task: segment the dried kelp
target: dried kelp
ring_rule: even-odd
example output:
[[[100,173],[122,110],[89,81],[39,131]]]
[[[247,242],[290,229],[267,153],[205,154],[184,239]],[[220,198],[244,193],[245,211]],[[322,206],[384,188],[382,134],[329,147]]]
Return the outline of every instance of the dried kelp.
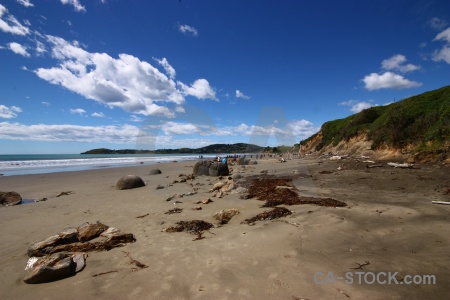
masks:
[[[296,199],[290,198],[285,198],[271,199],[266,201],[261,207],[274,207],[278,205],[294,205],[309,204],[313,204],[321,206],[332,207],[344,207],[348,205],[343,202],[330,198],[303,197],[296,196],[298,197]]]
[[[165,214],[171,214],[180,213],[184,210],[181,208],[176,207],[176,208],[171,209],[165,212]]]
[[[191,221],[182,221],[176,222],[177,226],[172,226],[164,230],[166,232],[183,232],[183,231],[194,234],[198,234],[204,231],[206,231],[214,227],[214,225],[208,222],[201,220],[193,220]]]
[[[241,223],[246,224],[252,224],[257,221],[266,220],[271,220],[276,219],[292,214],[292,212],[288,209],[284,207],[275,207],[275,208],[271,210],[265,211],[249,219],[246,219]]]
[[[260,207],[274,207],[280,205],[290,205],[313,204],[321,206],[334,207],[344,207],[348,205],[346,203],[330,198],[320,198],[299,196],[296,189],[292,184],[293,179],[298,178],[298,176],[287,176],[283,177],[267,176],[250,179],[252,181],[243,184],[247,189],[247,193],[245,198],[251,198],[256,197],[257,199],[266,202]]]
[[[132,243],[136,241],[136,240],[133,234],[118,234],[120,235],[115,235],[103,241],[95,242],[74,243],[70,244],[60,245],[53,248],[49,253],[66,252],[64,251],[71,252],[81,252],[104,251],[108,251],[114,248],[121,247],[125,246],[128,243]]]

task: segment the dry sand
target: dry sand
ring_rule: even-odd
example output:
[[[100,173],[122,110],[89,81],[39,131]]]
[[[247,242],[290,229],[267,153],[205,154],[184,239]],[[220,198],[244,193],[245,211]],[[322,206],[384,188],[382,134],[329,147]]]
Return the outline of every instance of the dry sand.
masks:
[[[322,299],[447,299],[450,285],[450,241],[449,228],[450,206],[431,204],[432,200],[450,201],[450,196],[443,193],[450,186],[448,165],[421,165],[419,169],[365,168],[365,164],[352,160],[332,161],[309,158],[279,163],[274,159],[260,160],[257,165],[241,168],[234,165],[234,173],[240,172],[243,176],[258,175],[262,169],[276,175],[298,173],[313,176],[294,181],[301,195],[333,198],[349,204],[345,209],[307,205],[288,206],[293,214],[275,221],[258,221],[253,227],[240,222],[268,209],[259,207],[263,203],[255,199],[242,200],[237,193],[221,198],[211,198],[214,202],[203,206],[201,211],[192,210],[196,202],[211,196],[210,190],[217,178],[201,176],[192,181],[170,185],[181,174],[191,174],[194,162],[183,162],[136,167],[35,175],[0,177],[0,191],[17,191],[25,199],[48,197],[47,201],[0,208],[0,299]],[[65,228],[98,221],[136,236],[137,242],[110,251],[89,253],[86,268],[72,277],[49,283],[30,285],[22,281],[27,260],[26,250],[32,243],[57,233]],[[204,233],[205,239],[194,241],[195,236],[184,232],[168,233],[162,231],[178,221],[200,219],[213,223],[213,213],[233,207],[241,212],[227,224]],[[407,275],[435,275],[436,284],[357,284],[358,276],[354,274],[355,283],[349,284],[336,277],[357,272],[398,272],[399,283]],[[133,190],[116,190],[114,186],[118,179],[127,174],[140,175],[147,185]],[[165,201],[171,195],[192,192],[189,182],[199,189],[197,194],[176,199],[183,202]],[[121,251],[126,251],[136,260],[150,267],[133,272],[129,258]],[[314,282],[315,272],[322,272],[318,279],[325,282],[327,273],[335,276],[335,283],[318,284]],[[163,213],[175,207],[183,208],[183,213],[168,215]],[[157,167],[163,172],[159,175],[148,175],[150,169]],[[71,195],[56,197],[61,191],[74,191]],[[366,262],[371,262],[360,270],[350,269]],[[109,271],[118,271],[94,277],[93,275]],[[156,189],[156,185],[164,185],[164,189]],[[320,174],[323,170],[331,174]]]

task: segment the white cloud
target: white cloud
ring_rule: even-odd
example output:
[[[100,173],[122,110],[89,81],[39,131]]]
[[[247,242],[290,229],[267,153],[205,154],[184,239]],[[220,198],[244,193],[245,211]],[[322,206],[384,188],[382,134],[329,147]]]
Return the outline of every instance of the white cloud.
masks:
[[[66,5],[70,5],[74,7],[74,9],[78,12],[82,12],[86,11],[85,7],[84,6],[80,4],[79,0],[60,0],[62,4]]]
[[[130,121],[135,122],[141,122],[145,119],[139,117],[135,115],[131,115],[130,120]]]
[[[428,23],[430,26],[431,27],[436,30],[442,30],[446,25],[447,27],[447,22],[444,20],[438,19],[440,18],[434,17],[436,18],[432,18]]]
[[[437,41],[441,40],[445,42],[447,43],[441,48],[440,49],[435,51],[432,58],[435,61],[444,61],[449,64],[450,64],[450,27],[441,32],[435,37],[433,41]]]
[[[41,105],[47,106],[47,107],[51,105],[49,102],[44,101],[40,103],[43,104]]]
[[[23,25],[12,15],[8,14],[8,11],[6,7],[1,4],[0,5],[0,30],[1,30],[7,33],[11,33],[12,34],[25,36],[26,35],[30,32],[29,28]]]
[[[44,44],[41,42],[37,40],[34,42],[36,42],[36,46],[35,50],[38,56],[43,55],[46,51],[47,53],[47,51]]]
[[[16,0],[18,3],[26,7],[32,7],[35,5],[29,1],[31,0]]]
[[[194,36],[198,36],[198,30],[195,28],[188,25],[179,25],[178,30],[179,28],[179,31],[185,34],[190,34]]]
[[[369,75],[367,75],[362,79],[365,84],[365,88],[369,90],[386,89],[405,89],[410,88],[417,87],[422,85],[422,83],[417,82],[406,79],[400,75],[396,74],[392,72],[386,72],[382,74],[372,73]]]
[[[171,66],[166,58],[162,58],[161,60],[154,58],[154,60],[158,62],[164,69],[171,79],[174,79],[176,75],[176,73],[175,69]]]
[[[190,123],[185,123],[167,122],[161,128],[163,132],[167,135],[186,135],[190,134],[199,133],[198,126],[195,125]]]
[[[99,112],[95,112],[91,114],[91,116],[96,117],[101,117],[102,118],[106,116],[101,112],[97,113]]]
[[[350,106],[350,111],[354,113],[358,113],[365,109],[375,106],[379,106],[377,104],[373,104],[369,102],[360,101],[354,100],[347,100],[349,101],[345,101],[338,103],[338,105],[349,106]]]
[[[236,90],[236,94],[235,94],[237,98],[248,99],[250,99],[250,97],[246,95],[239,90]]]
[[[17,113],[23,112],[21,111],[23,110],[19,107],[14,106],[8,107],[4,105],[0,105],[0,118],[8,119],[15,118],[17,117]]]
[[[135,143],[139,132],[139,128],[127,124],[120,126],[86,126],[62,124],[63,125],[50,125],[44,124],[26,125],[18,123],[0,122],[0,139],[17,140],[51,141],[64,142],[88,142],[103,143],[101,142],[122,144],[129,143]]]
[[[59,65],[51,68],[38,68],[35,72],[39,77],[51,83],[60,85],[87,98],[104,104],[110,107],[119,107],[128,112],[145,115],[161,115],[172,118],[175,114],[167,106],[157,105],[162,102],[170,103],[181,106],[185,101],[181,91],[177,89],[177,84],[171,79],[147,62],[140,60],[136,57],[126,54],[120,54],[118,58],[114,58],[105,53],[91,53],[84,50],[75,42],[70,43],[61,38],[53,36],[46,36],[51,48],[51,55],[59,61]],[[215,93],[205,79],[199,79],[190,87],[186,87],[182,92],[202,99],[210,97],[215,98]]]
[[[178,85],[180,86],[182,90],[184,95],[188,95],[193,96],[199,99],[211,99],[217,101],[216,94],[214,90],[209,84],[209,82],[205,79],[197,79],[190,87],[183,83],[178,81]]]
[[[27,47],[22,45],[15,42],[13,42],[8,44],[8,48],[15,53],[21,55],[25,57],[30,57],[30,55],[27,51]]]
[[[70,109],[70,113],[75,114],[83,115],[87,112],[85,110],[80,108],[75,108],[77,109]]]
[[[420,69],[420,66],[416,66],[412,64],[404,64],[407,60],[405,56],[400,54],[397,54],[388,59],[383,60],[382,63],[382,68],[386,70],[392,70],[399,71],[403,73],[405,73],[413,71]]]

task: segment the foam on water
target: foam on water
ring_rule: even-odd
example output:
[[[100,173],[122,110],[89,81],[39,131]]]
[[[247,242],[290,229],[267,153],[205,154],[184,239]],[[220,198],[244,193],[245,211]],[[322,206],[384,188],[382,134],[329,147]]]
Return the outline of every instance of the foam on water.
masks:
[[[71,158],[58,158],[62,155],[56,156],[48,156],[42,159],[37,155],[35,157],[31,156],[26,156],[22,157],[18,156],[11,158],[0,157],[0,174],[7,176],[13,175],[36,174],[56,172],[87,170],[91,169],[139,165],[146,164],[152,164],[175,161],[191,160],[198,157],[194,155],[188,155],[184,156],[178,155],[163,155],[143,156],[139,155],[133,156],[123,156],[105,157],[107,156],[96,157],[78,158],[74,156],[67,156]]]

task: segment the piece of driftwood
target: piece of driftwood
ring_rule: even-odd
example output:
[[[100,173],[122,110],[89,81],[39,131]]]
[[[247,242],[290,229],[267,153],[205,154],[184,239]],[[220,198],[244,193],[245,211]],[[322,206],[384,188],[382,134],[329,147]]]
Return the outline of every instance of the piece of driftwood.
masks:
[[[138,218],[143,218],[150,215],[149,214],[149,213],[135,217]]]
[[[432,201],[433,204],[439,204],[446,205],[450,205],[450,202],[442,201]]]
[[[366,168],[373,168],[384,167],[384,165],[366,165]]]
[[[403,163],[396,163],[390,162],[386,164],[395,168],[412,168],[413,166],[413,164]]]

